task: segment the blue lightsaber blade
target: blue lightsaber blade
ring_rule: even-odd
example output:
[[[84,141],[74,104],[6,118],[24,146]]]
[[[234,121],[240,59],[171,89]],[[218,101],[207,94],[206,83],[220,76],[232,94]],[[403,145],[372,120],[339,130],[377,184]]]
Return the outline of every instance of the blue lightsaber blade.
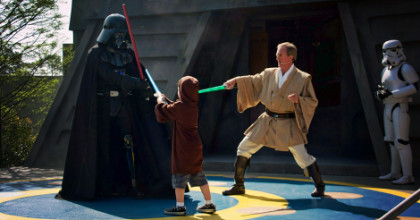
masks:
[[[158,97],[162,94],[156,84],[152,77],[147,69],[144,70],[146,70],[146,74],[149,79],[150,82],[155,92],[154,96],[157,97]],[[163,99],[164,103],[168,103],[166,102],[168,101],[164,100]]]
[[[149,72],[147,68],[146,71],[146,73],[154,90],[156,94],[157,93],[159,96],[161,93],[155,82]]]

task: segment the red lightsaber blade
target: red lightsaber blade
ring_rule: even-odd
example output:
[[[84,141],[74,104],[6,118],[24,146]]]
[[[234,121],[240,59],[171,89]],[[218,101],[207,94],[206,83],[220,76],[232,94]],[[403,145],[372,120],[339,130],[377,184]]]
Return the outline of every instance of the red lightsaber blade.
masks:
[[[139,70],[140,76],[140,77],[143,81],[144,77],[143,72],[141,66],[139,57],[135,42],[132,31],[130,23],[129,18],[126,7],[126,5],[124,4],[122,5],[123,9],[127,24],[130,37],[133,48],[135,55],[136,62]]]

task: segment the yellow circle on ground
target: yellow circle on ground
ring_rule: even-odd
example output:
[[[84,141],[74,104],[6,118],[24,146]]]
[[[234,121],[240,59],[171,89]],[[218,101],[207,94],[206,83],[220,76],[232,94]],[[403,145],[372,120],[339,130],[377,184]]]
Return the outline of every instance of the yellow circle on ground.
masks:
[[[293,209],[274,207],[249,207],[247,208],[237,209],[238,212],[246,214],[261,215],[267,215],[271,216],[278,215],[287,215],[292,214],[296,212],[297,211]]]
[[[235,206],[226,209],[220,210],[211,215],[207,214],[198,214],[187,216],[155,218],[150,218],[147,220],[172,219],[234,219],[236,220],[256,218],[269,215],[271,216],[276,215],[289,215],[295,213],[297,210],[288,209],[288,201],[280,196],[260,191],[246,190],[246,194],[231,196],[239,201]],[[52,188],[50,189],[45,189],[14,192],[0,192],[0,203],[17,199],[34,196],[57,193],[61,188]],[[405,193],[394,190],[371,187],[362,185],[345,183],[341,182],[325,181],[327,183],[341,185],[352,186],[399,196],[405,198],[407,198],[410,194]],[[326,196],[323,198],[340,199],[355,199],[363,197],[363,196],[359,194],[339,192],[326,192]],[[228,187],[221,187],[227,185],[227,182],[217,181],[210,181],[209,184],[211,187],[211,192],[221,194]],[[18,219],[23,220],[34,220],[38,218],[32,218],[8,215],[6,214],[0,213],[0,219],[5,219],[14,220]],[[309,180],[303,179],[259,176],[258,178],[299,181],[304,182]],[[420,220],[418,217],[409,217],[399,216],[398,220]],[[200,191],[196,188],[191,191]],[[52,185],[58,184],[58,182],[54,182]]]
[[[237,205],[223,210],[218,211],[212,215],[206,214],[196,214],[192,216],[186,216],[192,219],[201,219],[210,217],[213,219],[233,219],[237,220],[257,218],[266,215],[281,215],[294,213],[287,209],[288,203],[285,199],[279,196],[264,192],[251,190],[247,190],[245,195],[230,196],[238,200]],[[0,197],[0,203],[17,199],[34,196],[56,193],[59,191],[59,188],[54,188],[52,189],[47,189],[23,191],[18,194],[9,194],[9,197]],[[21,219],[23,220],[36,219],[38,218],[30,218],[17,216],[13,216],[2,213],[0,213],[0,219],[7,219],[12,220]],[[229,188],[225,187],[211,187],[211,192],[221,194],[225,190]],[[165,219],[186,219],[185,215],[184,217],[175,217],[153,218],[149,218],[154,220]],[[192,189],[192,191],[199,191],[199,189]]]
[[[324,197],[322,198],[335,199],[356,199],[361,198],[364,196],[360,194],[351,193],[339,192],[326,192]]]

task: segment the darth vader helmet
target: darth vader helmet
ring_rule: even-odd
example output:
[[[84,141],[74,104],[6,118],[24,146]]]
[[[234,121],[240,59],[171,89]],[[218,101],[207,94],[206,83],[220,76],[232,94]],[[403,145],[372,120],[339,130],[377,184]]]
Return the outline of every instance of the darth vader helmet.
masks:
[[[116,14],[111,14],[106,17],[103,26],[103,28],[97,39],[97,42],[108,45],[115,49],[126,49],[128,45],[129,41],[129,38],[127,25],[125,17],[123,15],[115,13]]]
[[[403,51],[403,47],[401,42],[398,40],[389,40],[385,42],[384,43],[382,49],[383,55],[382,64],[385,66],[397,66],[402,62],[406,60],[406,57]]]

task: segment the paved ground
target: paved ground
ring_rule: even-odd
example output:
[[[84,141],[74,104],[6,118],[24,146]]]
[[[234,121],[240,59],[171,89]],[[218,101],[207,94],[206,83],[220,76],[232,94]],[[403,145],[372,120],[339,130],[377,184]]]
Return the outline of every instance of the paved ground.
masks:
[[[185,202],[188,212],[186,217],[170,217],[163,214],[163,209],[174,205],[174,201],[170,199],[153,199],[137,200],[130,198],[109,198],[91,202],[75,202],[53,199],[60,187],[62,172],[58,170],[29,168],[23,167],[15,167],[6,169],[0,169],[0,219],[161,219],[247,219],[377,219],[413,193],[420,185],[396,186],[388,182],[379,181],[374,177],[334,176],[325,175],[324,179],[327,184],[327,195],[322,198],[315,198],[309,197],[314,185],[301,175],[291,174],[248,173],[246,181],[247,193],[241,196],[224,196],[220,193],[232,184],[232,172],[207,172],[212,192],[212,198],[217,206],[218,211],[214,215],[200,214],[194,210],[203,202],[201,193],[194,188],[191,192],[186,194]],[[400,219],[420,220],[420,202],[417,202],[401,214]]]

